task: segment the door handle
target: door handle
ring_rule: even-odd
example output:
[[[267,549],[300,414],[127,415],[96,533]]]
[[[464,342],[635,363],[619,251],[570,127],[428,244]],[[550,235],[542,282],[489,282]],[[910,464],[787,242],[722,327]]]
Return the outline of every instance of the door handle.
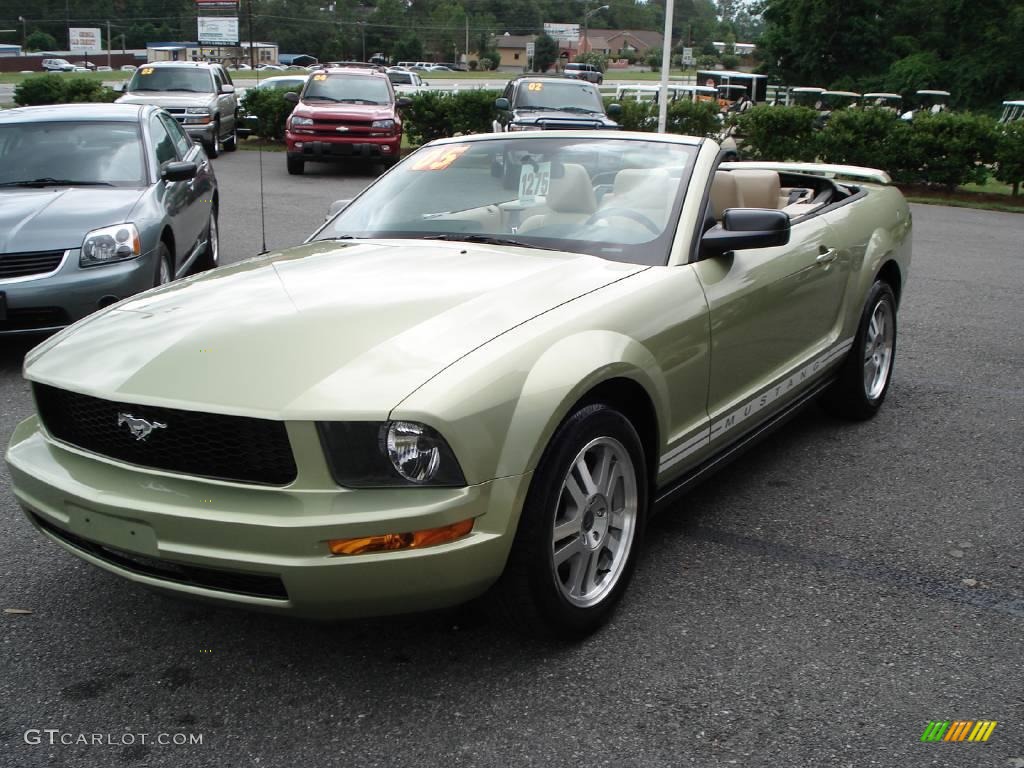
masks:
[[[816,258],[816,263],[821,264],[827,264],[835,260],[838,255],[837,250],[833,248],[827,248],[821,245],[819,254]]]

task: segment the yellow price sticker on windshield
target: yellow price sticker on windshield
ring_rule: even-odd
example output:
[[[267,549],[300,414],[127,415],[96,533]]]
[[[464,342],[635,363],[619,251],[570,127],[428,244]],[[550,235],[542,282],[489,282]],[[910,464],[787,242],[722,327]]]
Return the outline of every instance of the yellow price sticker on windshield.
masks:
[[[528,91],[543,91],[543,83],[537,82],[532,82],[528,84]]]
[[[312,77],[316,81],[323,81],[327,79],[327,75],[323,74],[317,74]]]
[[[149,75],[153,73],[154,69],[151,67],[147,67],[140,70],[140,74],[143,75]]]
[[[414,162],[410,169],[417,171],[427,170],[432,171],[445,170],[450,166],[464,153],[468,150],[469,145],[454,145],[435,148],[425,153]]]

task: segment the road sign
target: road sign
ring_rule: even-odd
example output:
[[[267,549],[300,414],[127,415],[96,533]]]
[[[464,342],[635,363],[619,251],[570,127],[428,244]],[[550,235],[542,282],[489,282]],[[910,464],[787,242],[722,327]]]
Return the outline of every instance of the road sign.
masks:
[[[682,64],[685,66],[690,66],[695,64],[694,51],[693,47],[684,47],[682,54]]]
[[[102,49],[102,40],[100,28],[69,28],[69,48],[72,52],[79,53],[99,53]]]
[[[528,58],[533,57],[535,53],[535,43],[531,41],[526,44],[526,54]]]
[[[227,45],[237,45],[239,41],[239,26],[237,17],[198,17],[198,42],[202,44]]]

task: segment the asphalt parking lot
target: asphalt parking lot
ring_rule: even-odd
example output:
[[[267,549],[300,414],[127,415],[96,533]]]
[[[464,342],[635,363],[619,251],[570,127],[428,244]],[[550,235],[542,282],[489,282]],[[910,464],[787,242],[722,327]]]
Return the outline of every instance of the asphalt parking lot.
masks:
[[[1024,269],[1024,215],[915,205],[915,261],[901,310],[894,385],[878,418],[862,425],[837,422],[813,407],[652,523],[635,580],[610,626],[580,645],[554,645],[512,637],[473,607],[444,613],[333,625],[309,624],[163,598],[86,565],[36,534],[13,502],[4,470],[0,492],[0,607],[32,610],[32,614],[0,614],[0,766],[383,766],[814,766],[1024,767]],[[352,196],[373,179],[373,169],[311,168],[306,177],[287,176],[283,154],[263,154],[268,248],[298,243],[318,225],[331,200]],[[261,250],[257,153],[237,152],[214,161],[222,193],[221,233],[224,262],[238,261]],[[0,434],[5,439],[32,407],[19,371],[27,343],[0,344]],[[987,744],[920,742],[930,720],[998,720]],[[202,744],[155,744],[158,734],[200,737]]]

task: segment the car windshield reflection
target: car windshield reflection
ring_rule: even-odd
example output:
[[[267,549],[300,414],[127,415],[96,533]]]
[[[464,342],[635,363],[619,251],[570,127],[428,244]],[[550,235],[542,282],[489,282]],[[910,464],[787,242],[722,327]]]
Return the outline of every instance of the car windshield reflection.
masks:
[[[421,149],[383,177],[314,236],[315,241],[336,238],[397,238],[506,241],[527,246],[586,253],[611,260],[653,265],[665,264],[697,146],[666,142],[583,137],[494,139],[437,144]]]
[[[142,146],[137,125],[125,122],[61,121],[49,123],[14,123],[0,125],[0,185],[105,185],[135,187],[146,185],[146,174]]]

